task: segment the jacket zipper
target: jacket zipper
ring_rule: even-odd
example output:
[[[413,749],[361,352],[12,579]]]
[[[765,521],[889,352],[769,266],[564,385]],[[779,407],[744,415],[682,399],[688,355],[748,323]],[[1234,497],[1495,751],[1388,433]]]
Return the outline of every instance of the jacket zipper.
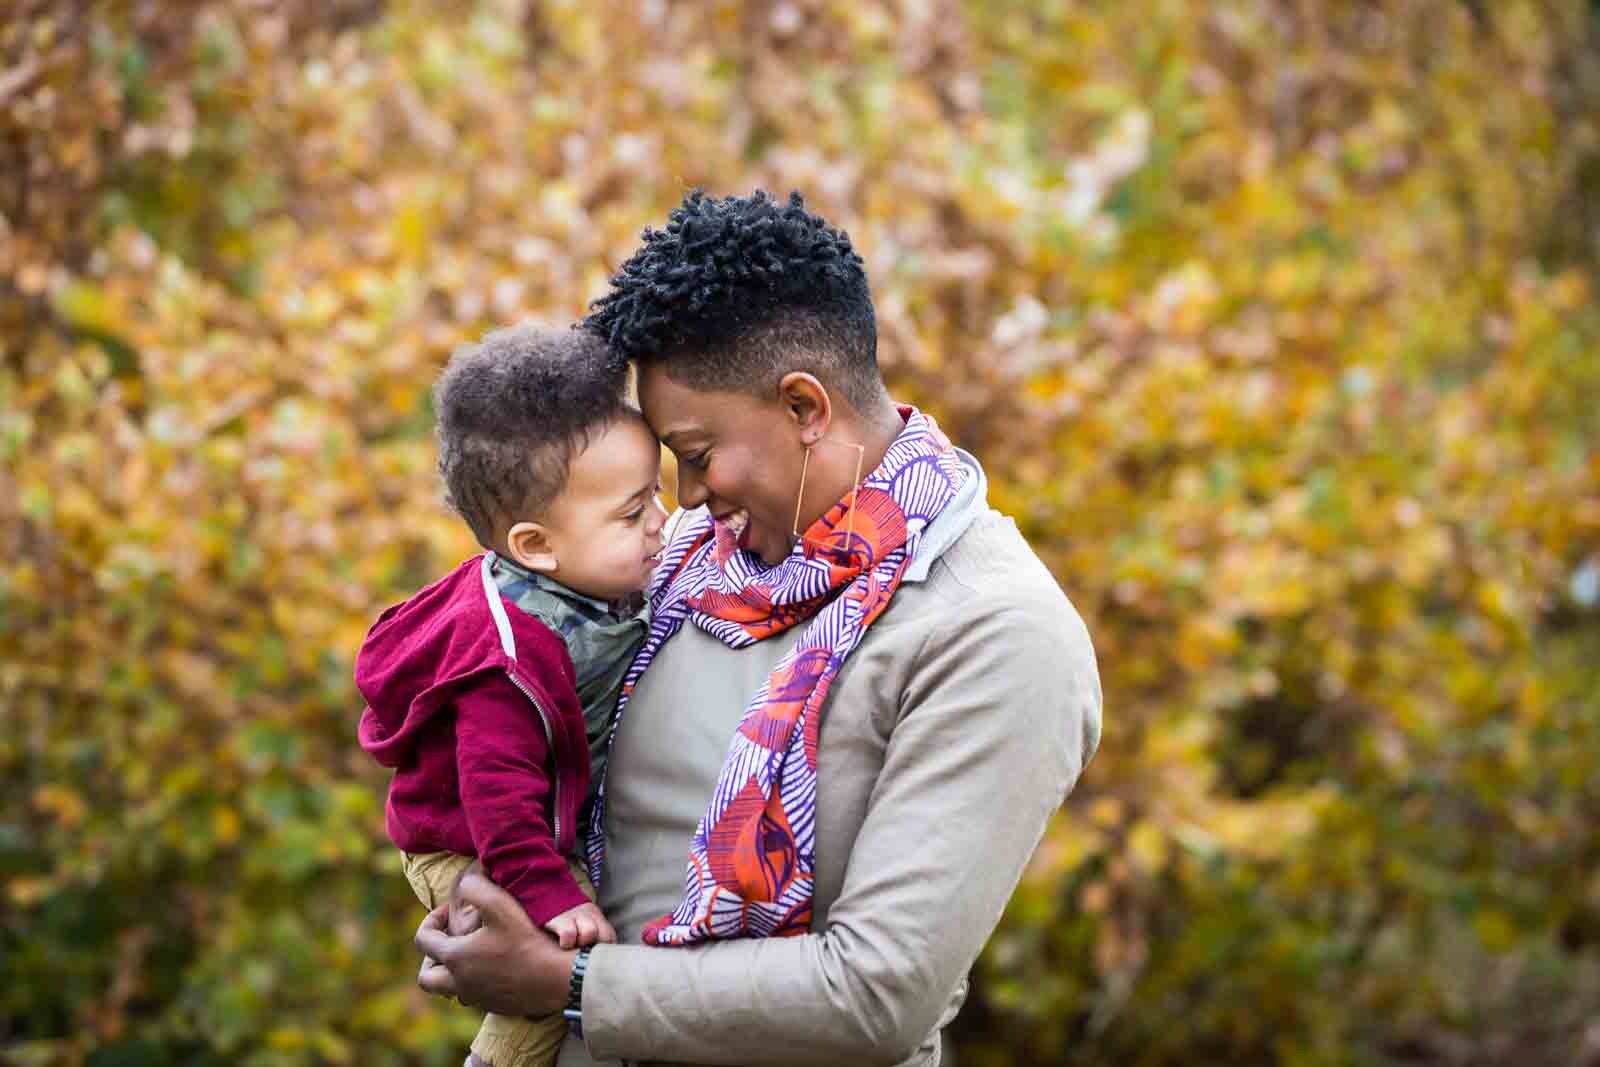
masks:
[[[513,683],[532,703],[539,715],[547,740],[551,755],[552,773],[555,789],[555,802],[553,806],[553,827],[557,850],[562,851],[561,819],[562,815],[561,763],[557,756],[554,735],[548,714],[539,700],[522,682],[513,671],[507,670],[507,675]]]

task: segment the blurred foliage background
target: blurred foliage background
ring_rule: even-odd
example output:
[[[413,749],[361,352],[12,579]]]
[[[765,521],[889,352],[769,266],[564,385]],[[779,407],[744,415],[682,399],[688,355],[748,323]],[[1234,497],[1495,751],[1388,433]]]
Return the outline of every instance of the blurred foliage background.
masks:
[[[0,32],[0,1061],[18,1064],[457,1064],[475,1016],[414,991],[416,904],[381,833],[381,776],[356,749],[351,659],[370,617],[473,549],[436,501],[427,388],[452,346],[511,319],[577,317],[649,225],[696,184],[718,193],[797,189],[856,238],[869,262],[889,377],[987,463],[997,505],[1015,515],[1088,621],[1102,661],[1107,727],[1101,752],[1050,833],[981,965],[954,1037],[960,1064],[1564,1065],[1600,1060],[1600,152],[1600,4],[1578,0],[818,0],[426,3],[419,0],[10,0]]]

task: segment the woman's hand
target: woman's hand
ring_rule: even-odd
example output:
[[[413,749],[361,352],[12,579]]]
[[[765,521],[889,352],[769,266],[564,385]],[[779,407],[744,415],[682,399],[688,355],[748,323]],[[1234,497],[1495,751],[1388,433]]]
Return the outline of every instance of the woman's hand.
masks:
[[[449,906],[438,907],[426,917],[416,933],[415,946],[427,957],[418,976],[419,987],[432,994],[457,997],[465,1004],[504,1015],[549,1015],[565,1007],[573,952],[562,950],[551,937],[533,926],[517,900],[483,876],[469,873],[459,883],[459,899],[478,910],[483,925],[469,933],[453,937],[447,930]]]

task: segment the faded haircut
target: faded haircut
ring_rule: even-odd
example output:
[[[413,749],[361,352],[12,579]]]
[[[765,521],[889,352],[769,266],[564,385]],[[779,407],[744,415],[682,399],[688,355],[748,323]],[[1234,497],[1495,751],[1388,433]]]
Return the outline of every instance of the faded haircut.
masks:
[[[695,190],[671,214],[664,230],[646,229],[641,246],[612,277],[610,291],[595,302],[582,327],[606,340],[616,352],[643,365],[663,364],[671,378],[694,388],[735,390],[766,398],[788,371],[808,371],[839,390],[858,411],[867,412],[887,398],[877,360],[875,316],[863,263],[846,233],[808,211],[798,191],[781,202],[759,189],[747,197],[713,198]]]

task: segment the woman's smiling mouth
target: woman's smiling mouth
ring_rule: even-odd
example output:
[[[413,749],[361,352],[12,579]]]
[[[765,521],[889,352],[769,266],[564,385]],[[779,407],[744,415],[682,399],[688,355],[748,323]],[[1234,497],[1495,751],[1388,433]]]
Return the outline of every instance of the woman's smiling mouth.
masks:
[[[715,522],[721,525],[744,547],[745,536],[749,528],[749,513],[747,509],[737,509],[720,516],[713,516]]]

